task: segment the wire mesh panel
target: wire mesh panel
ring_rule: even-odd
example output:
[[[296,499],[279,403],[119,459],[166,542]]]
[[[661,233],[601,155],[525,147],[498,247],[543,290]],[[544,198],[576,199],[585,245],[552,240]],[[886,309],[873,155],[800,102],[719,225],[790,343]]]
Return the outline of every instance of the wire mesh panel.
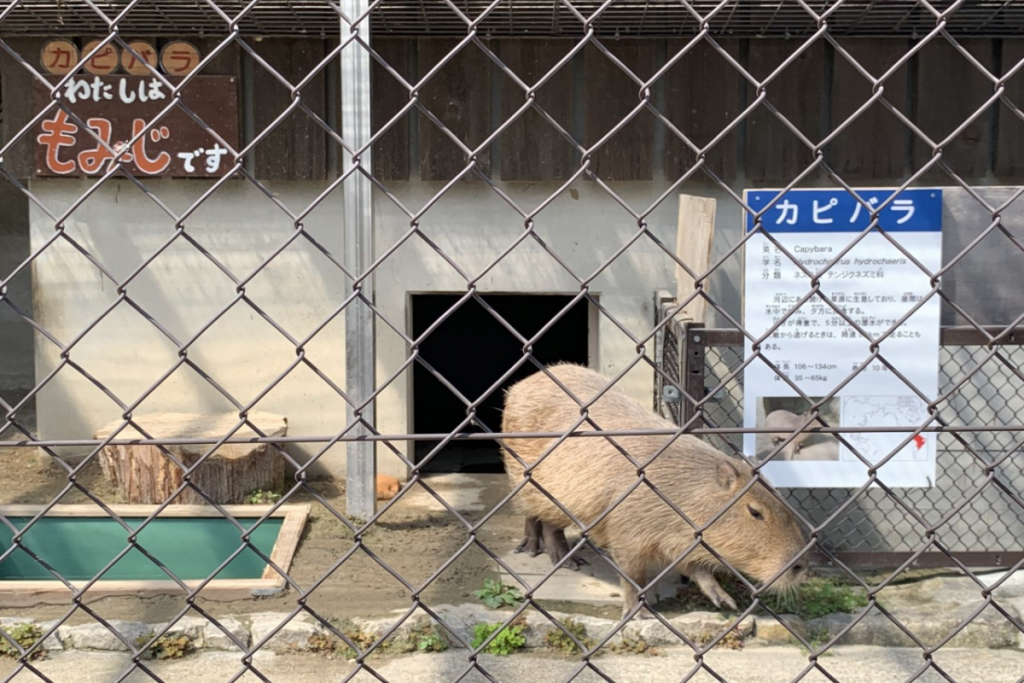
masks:
[[[47,677],[36,657],[69,628],[89,624],[127,655],[119,675],[165,680],[150,659],[171,635],[193,626],[238,658],[234,676],[269,680],[258,654],[277,648],[344,655],[343,680],[376,678],[380,654],[450,647],[460,653],[450,680],[496,679],[486,655],[527,643],[524,628],[540,624],[574,654],[564,676],[616,680],[602,654],[636,647],[654,629],[692,658],[678,678],[725,680],[708,654],[749,634],[750,616],[770,620],[809,652],[791,678],[830,673],[818,658],[859,626],[890,624],[925,658],[909,676],[946,675],[932,657],[983,612],[1022,631],[1019,615],[957,552],[985,552],[1019,569],[1021,353],[1013,338],[1023,314],[1014,267],[1024,251],[1016,184],[1024,177],[1022,8],[1010,2],[789,2],[271,1],[168,0],[54,3],[13,0],[0,10],[1,169],[13,227],[0,232],[0,340],[20,339],[0,354],[0,497],[0,609],[31,603],[37,630],[24,639],[0,628],[0,644],[18,661],[9,676]],[[780,326],[807,300],[833,312],[864,350],[850,376],[888,361],[889,344],[919,305],[941,300],[945,326],[973,338],[943,345],[939,396],[925,396],[927,419],[902,430],[940,438],[938,477],[930,488],[896,488],[883,465],[855,453],[865,476],[846,489],[774,490],[759,463],[743,458],[742,372],[771,362],[764,341],[743,327],[741,254],[785,191],[815,187],[840,191],[869,221],[849,249],[870,235],[900,245],[856,187],[947,187],[945,213],[954,218],[938,271],[905,254],[927,292],[884,330],[871,333],[821,287],[841,254],[812,271],[784,248],[778,256],[807,279],[800,303],[779,307]],[[877,598],[928,553],[976,583],[972,613],[941,633],[915,634]],[[805,581],[813,556],[827,559],[865,601],[822,640],[780,616]],[[714,197],[718,210],[708,268],[678,250],[680,192]],[[71,553],[43,534],[79,515],[102,527],[113,543]],[[659,588],[682,579],[718,617],[693,627]],[[871,585],[845,559],[851,553],[900,553],[899,566]],[[592,638],[553,614],[565,602],[611,617]],[[191,515],[217,527],[156,541],[168,518]],[[476,597],[504,610],[473,624],[457,604]],[[736,334],[728,345],[692,335],[705,322]],[[775,188],[776,200],[756,209],[743,195],[748,188]],[[676,315],[699,298],[710,319],[681,324]],[[663,309],[660,296],[684,276],[693,285]]]
[[[836,518],[831,515],[852,498],[849,489],[792,489],[782,491],[787,500],[822,527],[821,542],[843,557],[845,563],[874,567],[898,564],[916,548],[929,525],[941,526],[942,544],[952,552],[978,554],[981,564],[1010,562],[1018,553],[1023,511],[1000,487],[982,486],[988,475],[987,464],[999,460],[999,455],[1014,446],[1010,433],[977,433],[957,437],[942,433],[936,470],[938,475],[934,487],[911,493],[904,498],[907,508],[894,504],[890,496],[876,489],[863,492]],[[1018,366],[1019,346],[1004,346],[1003,357],[1009,364],[986,364],[986,355],[979,346],[944,346],[942,351],[941,390],[955,396],[941,416],[947,424],[971,423],[977,418],[978,405],[990,406],[997,414],[1004,405],[1010,410],[1020,399],[1020,379],[1010,368]],[[705,387],[716,392],[715,400],[705,403],[704,420],[716,428],[742,430],[743,381],[735,372],[744,362],[742,346],[713,346],[707,353]],[[995,475],[1011,491],[1020,490],[1022,475],[1010,459]],[[721,449],[732,452],[743,452],[739,433],[710,435],[709,440]],[[940,553],[932,562],[952,564],[951,558]],[[677,357],[665,357],[665,362],[678,362]]]

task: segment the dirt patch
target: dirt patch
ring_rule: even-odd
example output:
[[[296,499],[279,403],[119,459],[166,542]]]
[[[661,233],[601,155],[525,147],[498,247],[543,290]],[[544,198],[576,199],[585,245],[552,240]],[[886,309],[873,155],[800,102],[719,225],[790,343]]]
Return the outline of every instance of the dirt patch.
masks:
[[[481,587],[485,578],[495,576],[496,563],[480,545],[499,556],[518,542],[523,523],[507,506],[472,533],[468,527],[475,526],[507,492],[504,475],[440,475],[426,478],[426,485],[458,511],[452,514],[422,486],[413,486],[357,543],[351,530],[334,513],[345,513],[344,483],[327,480],[310,482],[307,489],[290,496],[287,502],[310,503],[312,511],[289,573],[294,586],[280,595],[232,602],[215,602],[198,597],[197,607],[212,616],[294,610],[301,592],[312,590],[305,601],[307,608],[325,618],[377,617],[408,609],[417,594],[428,606],[473,601],[472,591]],[[61,467],[37,457],[33,449],[0,449],[0,504],[88,503],[90,499],[83,490],[107,504],[122,503],[96,462],[89,462],[72,477]],[[105,619],[123,619],[155,623],[176,617],[184,608],[183,594],[144,599],[120,596],[89,603],[88,608]],[[60,619],[71,610],[70,595],[67,605],[39,605],[26,608],[0,609],[0,616],[19,616],[46,619]],[[75,609],[67,624],[86,623],[94,619],[85,610]]]

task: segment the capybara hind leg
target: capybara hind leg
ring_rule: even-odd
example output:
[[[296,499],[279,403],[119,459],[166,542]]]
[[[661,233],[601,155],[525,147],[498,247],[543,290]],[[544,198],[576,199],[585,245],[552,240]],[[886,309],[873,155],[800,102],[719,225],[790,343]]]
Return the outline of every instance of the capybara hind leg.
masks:
[[[635,608],[639,599],[639,594],[633,584],[642,588],[646,586],[647,580],[646,564],[642,562],[624,562],[616,560],[620,570],[632,579],[632,583],[624,577],[621,580],[621,589],[623,597],[623,608],[622,617],[626,618],[630,611]],[[636,617],[640,619],[649,619],[654,617],[645,605],[637,612]]]
[[[535,557],[545,550],[542,537],[542,523],[537,517],[527,516],[525,523],[525,535],[522,541],[514,550],[515,553],[527,552],[530,557]]]
[[[733,611],[737,610],[737,605],[731,596],[725,592],[713,575],[708,569],[701,567],[697,567],[684,572],[690,580],[697,584],[702,593],[719,609],[724,605]]]
[[[577,572],[581,566],[589,564],[586,560],[576,555],[569,556],[570,547],[565,536],[564,529],[552,527],[551,525],[543,524],[543,544],[554,566],[561,565]]]

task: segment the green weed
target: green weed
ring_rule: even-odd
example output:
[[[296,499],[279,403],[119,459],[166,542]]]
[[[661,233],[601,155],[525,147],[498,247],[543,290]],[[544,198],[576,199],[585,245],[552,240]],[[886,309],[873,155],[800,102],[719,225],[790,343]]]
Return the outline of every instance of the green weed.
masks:
[[[660,656],[661,652],[657,649],[649,645],[642,636],[632,637],[624,635],[618,641],[611,644],[610,649],[613,653],[620,654],[645,654],[653,656]]]
[[[245,499],[248,504],[258,505],[273,504],[279,501],[281,497],[281,493],[274,491],[256,490],[246,495]]]
[[[483,589],[474,591],[473,595],[484,602],[487,606],[493,609],[497,609],[506,606],[514,606],[523,601],[523,597],[517,588],[503,584],[500,580],[490,578],[485,580]]]
[[[831,578],[823,577],[813,577],[805,580],[791,592],[783,594],[761,593],[760,598],[763,605],[777,613],[795,614],[806,620],[840,612],[855,612],[868,604],[867,598],[861,587]],[[717,609],[699,590],[692,582],[680,588],[678,595],[681,611],[713,611]],[[750,603],[750,592],[739,579],[731,575],[720,577],[720,584],[741,608]]]
[[[506,656],[525,646],[526,640],[522,633],[525,625],[515,623],[503,628],[501,623],[482,623],[474,626],[474,636],[470,646],[474,648],[478,647],[494,633],[499,632],[489,643],[483,651],[492,654]]]
[[[189,637],[183,634],[166,634],[156,639],[142,655],[145,659],[180,659],[193,650],[193,643]],[[136,639],[136,647],[143,648],[153,637],[153,633],[151,632]]]
[[[863,591],[858,587],[842,584],[826,578],[809,578],[796,588],[792,595],[764,595],[761,600],[776,613],[790,613],[795,614],[806,620],[817,618],[835,613],[852,613],[868,605],[868,600]]]
[[[24,623],[11,626],[3,626],[2,629],[9,638],[26,650],[32,647],[42,636],[42,629],[36,625]],[[0,656],[16,659],[21,658],[21,653],[4,638],[0,638]],[[33,651],[29,657],[30,660],[40,659],[46,656],[46,651],[40,647]]]
[[[382,642],[378,649],[383,654],[399,654],[413,652],[440,652],[448,649],[449,643],[443,632],[436,629],[432,623],[426,623],[421,626],[396,634]]]
[[[588,634],[585,625],[570,618],[559,622],[572,637],[559,628],[554,627],[545,634],[545,642],[548,646],[566,655],[573,655],[578,654],[582,651],[576,641],[580,643],[587,649],[593,648],[595,641]]]

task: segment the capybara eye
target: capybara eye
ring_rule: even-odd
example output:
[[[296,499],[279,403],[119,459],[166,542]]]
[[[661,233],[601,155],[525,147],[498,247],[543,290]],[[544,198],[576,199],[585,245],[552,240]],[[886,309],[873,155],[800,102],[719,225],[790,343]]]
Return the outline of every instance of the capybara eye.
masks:
[[[747,509],[751,516],[757,519],[762,519],[762,513],[749,505],[747,505]]]

